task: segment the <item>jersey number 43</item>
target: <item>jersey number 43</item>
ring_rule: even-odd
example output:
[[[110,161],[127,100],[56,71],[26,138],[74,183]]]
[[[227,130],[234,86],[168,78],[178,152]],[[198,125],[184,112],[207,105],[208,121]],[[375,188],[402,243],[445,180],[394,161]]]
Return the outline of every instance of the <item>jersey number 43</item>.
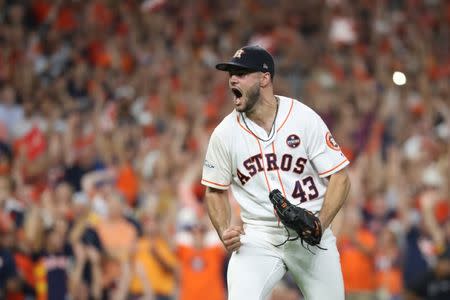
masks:
[[[296,199],[299,198],[301,204],[302,203],[317,198],[319,195],[319,193],[312,177],[308,175],[308,177],[296,181],[294,189],[292,193],[292,197]]]

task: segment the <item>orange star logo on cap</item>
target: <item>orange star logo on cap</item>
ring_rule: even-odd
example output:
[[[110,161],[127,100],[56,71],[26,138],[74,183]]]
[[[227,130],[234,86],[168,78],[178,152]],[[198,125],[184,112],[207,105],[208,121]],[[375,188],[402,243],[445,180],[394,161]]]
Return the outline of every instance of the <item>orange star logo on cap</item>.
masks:
[[[244,52],[244,50],[240,49],[238,50],[237,50],[233,56],[233,58],[241,58],[241,56]]]

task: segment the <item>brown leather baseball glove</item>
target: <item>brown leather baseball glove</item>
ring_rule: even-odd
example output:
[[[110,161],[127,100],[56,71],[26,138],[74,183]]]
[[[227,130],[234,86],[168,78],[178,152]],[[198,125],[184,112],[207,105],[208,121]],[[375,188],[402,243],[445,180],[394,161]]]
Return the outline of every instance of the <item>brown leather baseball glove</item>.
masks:
[[[312,246],[318,246],[320,243],[322,235],[322,229],[320,221],[312,212],[303,208],[294,205],[287,200],[278,189],[275,189],[269,193],[269,197],[279,218],[283,225],[295,231],[298,235],[298,237],[289,240],[295,240],[299,238],[304,242]]]

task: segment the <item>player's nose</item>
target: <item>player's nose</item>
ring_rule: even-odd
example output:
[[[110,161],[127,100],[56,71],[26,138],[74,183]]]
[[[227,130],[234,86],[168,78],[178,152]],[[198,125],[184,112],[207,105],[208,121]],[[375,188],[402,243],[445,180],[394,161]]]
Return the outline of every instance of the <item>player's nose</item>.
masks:
[[[237,75],[232,74],[231,76],[230,74],[229,82],[230,86],[234,86],[238,84],[239,78]]]

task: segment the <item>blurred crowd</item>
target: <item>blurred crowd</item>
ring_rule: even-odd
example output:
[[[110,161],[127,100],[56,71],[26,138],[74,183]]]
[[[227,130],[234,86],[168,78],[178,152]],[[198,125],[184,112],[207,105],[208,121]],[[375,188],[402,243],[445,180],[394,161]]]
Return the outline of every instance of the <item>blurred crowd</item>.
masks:
[[[242,45],[259,44],[270,51],[276,59],[275,92],[296,98],[315,109],[324,119],[352,164],[348,168],[352,183],[351,195],[333,225],[340,251],[347,298],[388,300],[413,299],[450,299],[450,136],[450,2],[437,0],[301,0],[144,0],[0,0],[0,299],[143,299],[222,300],[226,298],[226,267],[228,256],[209,222],[203,206],[204,188],[200,184],[204,153],[211,131],[233,108],[225,74],[214,69],[215,63],[227,59]],[[301,295],[288,275],[273,290],[272,300],[301,300]],[[394,85],[391,75],[396,71],[406,75],[406,85]],[[240,222],[237,207],[233,222]]]

